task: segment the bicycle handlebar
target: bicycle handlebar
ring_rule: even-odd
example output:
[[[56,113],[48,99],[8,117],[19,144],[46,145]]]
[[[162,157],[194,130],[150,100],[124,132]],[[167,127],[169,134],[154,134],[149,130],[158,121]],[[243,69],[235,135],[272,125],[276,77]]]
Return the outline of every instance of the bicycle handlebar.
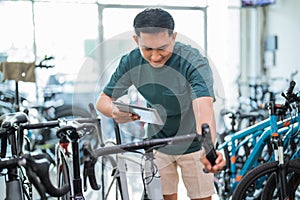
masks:
[[[282,92],[282,94],[281,94],[286,100],[285,106],[286,105],[290,103],[294,103],[293,102],[299,101],[299,97],[298,99],[297,94],[298,93],[294,94],[293,91],[296,84],[296,82],[295,81],[291,81],[286,93]]]
[[[51,121],[35,123],[36,124],[28,124],[29,120],[29,119],[26,113],[22,112],[16,112],[14,113],[10,113],[0,116],[0,122],[1,128],[10,128],[14,126],[15,124],[20,126],[21,129],[35,129],[48,128],[52,128],[61,126],[61,124],[65,124],[69,122],[75,121],[79,123],[99,123],[101,118],[97,118],[99,117],[93,115],[91,118],[83,118],[71,119],[67,119],[59,120],[61,119]]]
[[[295,81],[291,81],[288,88],[286,93],[282,92],[281,94],[285,99],[285,103],[278,105],[280,104],[275,104],[275,102],[270,102],[269,106],[270,112],[270,114],[284,115],[286,114],[288,110],[292,110],[290,103],[291,104],[295,102],[299,103],[300,99],[297,94],[299,93],[293,93],[293,91],[295,87],[296,83]]]
[[[289,97],[293,92],[294,88],[296,84],[295,81],[291,81],[288,89],[286,95]]]
[[[65,185],[61,188],[56,188],[51,182],[49,178],[49,168],[52,161],[48,159],[48,155],[44,154],[40,154],[35,156],[32,156],[28,154],[24,154],[22,157],[16,158],[1,159],[0,162],[0,170],[7,168],[11,168],[19,166],[23,166],[26,170],[28,177],[32,182],[37,189],[40,195],[41,196],[45,196],[44,191],[45,191],[50,195],[54,197],[58,197],[63,195],[67,193],[70,189],[69,185]],[[39,182],[37,178],[37,176],[39,178]]]
[[[178,136],[167,138],[147,139],[142,141],[125,144],[116,145],[107,147],[103,147],[98,149],[96,149],[90,152],[94,157],[99,157],[104,155],[122,153],[120,152],[128,151],[132,151],[141,149],[145,149],[156,146],[165,145],[178,144],[184,142],[191,142],[194,140],[201,141],[202,138],[200,134],[194,133],[196,134],[191,134]]]
[[[54,58],[53,56],[47,57],[49,56],[46,56],[39,62],[40,63],[35,66],[41,68],[47,68],[45,69],[52,68],[54,67],[54,65],[48,65],[42,64],[45,62],[51,60],[55,59]]]
[[[77,119],[72,119],[54,120],[50,121],[42,122],[31,124],[23,124],[19,126],[24,129],[36,129],[47,128],[51,128],[63,126],[67,124],[68,122],[72,122],[75,121],[79,123],[98,123],[100,122],[100,118],[79,118]]]
[[[86,156],[88,161],[84,163],[84,188],[86,191],[86,179],[89,178],[90,186],[91,184],[92,189],[97,190],[101,189],[100,188],[100,187],[97,183],[95,176],[95,164],[97,160],[97,157],[104,156],[104,155],[121,153],[125,151],[132,151],[140,149],[145,149],[145,150],[156,146],[176,144],[184,142],[201,141],[203,136],[196,133],[195,134],[191,134],[167,138],[155,139],[148,139],[138,142],[129,143],[125,144],[121,144],[107,147],[101,147],[98,149],[92,150],[90,144],[86,142],[83,146],[83,150],[85,155]]]

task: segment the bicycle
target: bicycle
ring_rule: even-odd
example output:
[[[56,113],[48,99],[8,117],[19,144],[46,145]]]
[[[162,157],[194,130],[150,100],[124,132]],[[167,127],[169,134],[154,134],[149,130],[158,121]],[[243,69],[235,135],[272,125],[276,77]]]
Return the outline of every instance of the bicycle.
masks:
[[[68,191],[69,186],[67,185],[59,189],[53,186],[47,174],[49,171],[49,167],[52,162],[51,158],[46,154],[41,154],[33,156],[23,153],[23,148],[24,132],[18,127],[28,122],[28,117],[24,112],[8,113],[0,117],[1,128],[0,132],[1,140],[1,148],[0,171],[6,169],[7,171],[1,174],[6,176],[6,199],[11,200],[15,200],[32,199],[33,196],[32,191],[32,184],[34,185],[43,200],[47,199],[46,194],[47,193],[52,196],[60,196]],[[7,151],[8,143],[8,140],[10,145],[10,151]]]
[[[192,134],[183,136],[176,136],[172,138],[158,139],[146,139],[142,141],[124,144],[115,145],[106,147],[99,148],[91,151],[87,145],[86,148],[89,153],[90,157],[96,158],[108,155],[114,154],[118,154],[126,152],[132,152],[137,153],[136,150],[144,149],[147,154],[146,159],[150,162],[149,168],[154,171],[143,172],[142,176],[143,180],[143,194],[141,195],[141,199],[162,199],[162,196],[158,197],[152,195],[158,195],[160,194],[151,194],[149,191],[149,184],[157,178],[159,178],[158,174],[158,170],[154,162],[153,163],[153,158],[150,152],[152,152],[153,148],[160,146],[170,145],[183,142],[190,142],[195,139],[201,141],[200,136],[196,134]],[[126,173],[126,169],[122,168],[125,165],[117,165],[113,169],[113,178],[112,183],[117,177],[121,179],[116,183],[118,184],[117,189],[122,199],[129,199],[129,195],[128,193],[126,176],[123,176],[119,173]],[[108,199],[108,194],[106,194],[110,192],[109,189],[105,195],[104,199]],[[150,174],[152,176],[146,176]],[[159,185],[155,187],[160,187]],[[111,169],[108,170],[111,171]]]
[[[232,199],[245,199],[250,196],[251,198],[262,199],[271,199],[275,198],[284,199],[293,199],[297,197],[297,189],[300,182],[299,167],[299,152],[300,150],[298,146],[299,142],[299,123],[297,123],[291,128],[296,130],[295,131],[289,130],[289,132],[294,132],[292,136],[287,132],[283,137],[277,134],[278,130],[276,126],[271,127],[272,134],[272,138],[273,150],[275,153],[275,161],[270,163],[266,163],[261,165],[254,169],[249,171],[242,179],[236,188],[233,194]],[[297,106],[298,114],[300,109],[300,97],[299,93],[297,94],[290,93],[290,99],[289,103],[296,102]],[[281,109],[272,105],[272,112],[275,112],[275,109]],[[286,107],[289,104],[285,104]],[[289,145],[290,149],[287,148]]]
[[[254,167],[266,162],[272,161],[272,153],[270,143],[270,138],[272,134],[271,127],[277,127],[279,136],[286,134],[293,135],[297,132],[294,128],[289,130],[288,125],[297,125],[299,121],[299,114],[296,116],[285,117],[285,120],[278,121],[278,116],[286,116],[286,113],[289,109],[289,104],[293,99],[292,92],[296,82],[291,82],[290,86],[285,96],[286,98],[286,103],[282,107],[281,111],[277,113],[273,110],[270,114],[269,118],[247,128],[225,137],[225,142],[218,146],[218,150],[220,151],[224,150],[225,157],[227,158],[226,162],[227,166],[221,173],[216,175],[218,182],[216,183],[220,197],[226,199],[230,197],[241,179],[247,172]],[[249,154],[241,154],[239,152],[246,144],[251,151]],[[243,159],[244,160],[236,160],[240,154]]]
[[[82,124],[84,130],[88,126],[95,126],[94,123],[99,123],[99,119],[89,118],[83,118],[81,119],[67,119],[62,119],[44,122],[37,123],[33,123],[19,124],[19,126],[14,126],[14,129],[19,132],[21,136],[24,136],[24,130],[51,128],[60,127],[58,130],[57,135],[60,139],[62,146],[64,146],[62,141],[67,137],[63,132],[64,129],[70,129],[71,123],[75,128],[75,125],[79,126],[78,122],[83,123],[90,123],[88,124]],[[74,165],[71,169],[76,170],[75,177],[79,179],[78,170],[80,166],[80,160],[79,153],[80,155],[79,146],[79,135],[71,134],[73,135],[72,145],[73,149],[72,154],[74,157]],[[57,184],[61,189],[59,190],[64,190],[64,193],[56,196],[57,197],[67,194],[71,191],[78,191],[81,185],[74,180],[74,185],[72,181],[66,182],[62,187],[59,183]],[[60,160],[62,154],[57,154],[56,160],[53,160],[49,154],[44,154],[52,159],[53,164],[55,164],[58,171],[58,176],[61,175],[60,171],[62,166]],[[26,116],[25,113],[20,112],[18,113],[13,113],[8,115],[17,116]],[[17,146],[16,145],[17,149],[21,149],[22,143],[22,137],[21,137]],[[69,188],[66,192],[66,185]],[[64,155],[68,155],[66,151]],[[71,132],[75,130],[72,129]],[[15,154],[20,154],[19,152]],[[48,177],[50,175],[47,175],[47,179]],[[98,142],[95,143],[98,144]],[[66,164],[66,162],[63,163]],[[62,179],[57,179],[60,180]],[[90,181],[91,183],[91,178]]]
[[[20,175],[17,176],[21,179],[15,179],[12,177],[7,181],[5,185],[6,189],[6,195],[5,199],[10,200],[15,200],[32,199],[32,190],[28,194],[25,190],[23,181],[30,181],[35,187],[38,190],[41,200],[45,200],[49,197],[45,194],[49,194],[52,197],[60,196],[64,194],[69,190],[68,185],[66,185],[62,188],[56,188],[51,182],[49,178],[49,170],[51,163],[50,159],[47,154],[41,154],[32,156],[28,154],[24,154],[24,155],[17,158],[12,157],[10,158],[0,160],[0,171],[5,169],[9,169],[10,173],[16,169],[24,168],[26,172],[26,179]]]
[[[9,117],[15,119],[9,127],[11,127],[10,130],[20,133],[16,141],[11,143],[16,145],[12,145],[12,149],[15,149],[13,155],[22,155],[23,145],[23,140],[25,137],[27,142],[28,140],[27,146],[29,145],[29,139],[25,135],[24,130],[44,129],[51,128],[59,128],[57,131],[57,135],[60,140],[61,147],[57,154],[56,162],[52,161],[57,167],[59,181],[57,185],[63,188],[59,189],[65,191],[63,194],[68,194],[75,191],[73,196],[80,196],[81,192],[81,181],[79,172],[80,164],[80,157],[79,140],[80,136],[75,133],[80,133],[85,134],[87,130],[86,127],[89,126],[90,128],[100,123],[100,119],[94,118],[61,119],[43,122],[35,123],[25,123],[29,121],[28,117],[24,112],[19,112],[15,113],[10,113],[2,116],[3,120]],[[72,180],[68,181],[64,180],[64,184],[62,187],[61,184],[62,178],[61,167],[65,167],[67,163],[67,156],[72,157],[73,161],[73,166],[67,169],[74,169],[74,173],[66,177],[75,177],[73,181]],[[7,138],[3,138],[7,135],[0,135],[3,136],[2,141],[1,156],[4,157],[6,156],[6,152],[4,146],[8,145],[7,144]],[[67,153],[67,151],[63,152],[67,149],[66,140],[67,136],[71,140],[72,144],[72,155]],[[37,188],[40,195],[45,195],[43,193],[44,189]],[[93,183],[92,175],[88,172],[90,183]],[[32,199],[32,188],[29,188],[30,193],[29,198]],[[77,128],[81,127],[85,130],[83,132]],[[31,151],[30,147],[26,148],[30,153]],[[96,141],[93,145],[95,146],[99,143]],[[18,126],[13,122],[18,121]],[[46,154],[50,160],[52,157]],[[69,188],[67,192],[66,190],[66,186]],[[101,127],[97,126],[100,131]],[[64,160],[63,163],[59,161]],[[61,192],[59,196],[63,195],[62,194]],[[31,185],[30,181],[28,184]],[[93,185],[91,184],[94,190]],[[42,174],[45,176],[46,174]],[[47,178],[49,178],[47,174]],[[83,123],[85,124],[78,124]]]
[[[297,196],[297,189],[300,182],[300,170],[299,147],[297,151],[296,156],[292,154],[292,158],[291,155],[284,154],[284,143],[281,138],[277,134],[273,134],[272,138],[273,148],[277,155],[275,161],[273,162],[263,164],[251,170],[245,175],[237,186],[234,192],[233,191],[232,199],[236,199],[238,200],[250,198],[253,199],[262,199],[266,200],[277,199],[283,200],[288,199],[294,199],[300,195]],[[291,139],[289,138],[284,138],[284,141]],[[300,107],[298,101],[298,108]],[[276,129],[272,131],[276,131]]]
[[[88,141],[87,141],[83,147],[84,155],[84,190],[86,191],[87,187],[86,183],[86,179],[88,176],[92,189],[101,190],[101,199],[118,199],[119,196],[122,199],[130,199],[130,196],[128,192],[128,187],[126,173],[126,169],[127,163],[124,162],[129,160],[135,163],[139,163],[135,160],[132,160],[122,153],[131,152],[145,155],[146,158],[145,163],[140,164],[142,173],[141,175],[143,183],[143,190],[142,199],[162,199],[162,193],[159,193],[160,189],[159,183],[156,183],[158,176],[158,170],[153,160],[152,150],[159,146],[170,145],[182,142],[190,142],[193,140],[200,140],[200,136],[196,134],[191,135],[179,136],[163,139],[146,139],[142,141],[124,144],[121,144],[120,141],[111,146],[105,146],[106,144],[99,148],[93,150]],[[66,150],[65,154],[61,156],[62,169],[61,173],[62,173],[61,177],[65,177],[62,181],[68,183],[74,177],[70,172],[70,165],[69,167],[66,157]],[[101,163],[101,175],[100,179],[101,185],[96,183],[95,168],[97,160]],[[70,199],[74,198],[75,191],[64,197]],[[157,190],[150,192],[154,185],[156,185]],[[83,199],[82,191],[78,193],[80,198]],[[71,129],[75,130],[75,126],[64,129]],[[117,155],[116,158],[112,158],[112,154]],[[143,149],[145,153],[138,151]],[[116,129],[117,135],[118,137],[118,129]],[[149,184],[155,184],[150,187]],[[73,165],[74,163],[74,157],[73,159]],[[107,172],[109,172],[109,176]]]
[[[80,175],[80,160],[79,139],[90,132],[88,129],[95,128],[95,125],[92,123],[84,123],[82,124],[74,121],[70,124],[62,127],[57,130],[57,137],[60,138],[59,144],[59,148],[56,152],[58,170],[58,186],[60,187],[65,184],[70,185],[71,188],[70,193],[67,194],[67,199],[71,198],[72,199],[84,199],[83,195],[82,186],[82,181]],[[88,176],[91,187],[95,190],[99,190],[100,188],[96,182],[95,176],[87,171]],[[91,161],[91,162],[87,170],[94,167],[95,162]],[[71,153],[68,149],[69,141],[70,139],[72,149]],[[72,160],[72,167],[68,167],[68,160]],[[86,184],[84,186],[86,189]],[[73,169],[73,171],[70,170]]]

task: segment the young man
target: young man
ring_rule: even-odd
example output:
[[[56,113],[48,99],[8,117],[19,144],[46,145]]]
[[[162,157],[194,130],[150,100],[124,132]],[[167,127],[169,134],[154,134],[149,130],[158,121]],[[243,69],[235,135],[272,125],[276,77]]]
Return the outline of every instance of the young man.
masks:
[[[196,132],[201,134],[201,124],[206,123],[210,126],[213,143],[216,137],[216,128],[213,107],[214,98],[212,73],[207,58],[201,55],[198,50],[190,46],[175,41],[177,33],[174,30],[174,21],[171,15],[167,12],[158,8],[150,8],[143,11],[136,16],[134,20],[134,29],[136,34],[133,38],[138,47],[122,57],[120,61],[119,65],[101,94],[98,99],[96,105],[97,109],[105,115],[112,118],[118,123],[127,123],[138,119],[138,116],[131,113],[122,112],[113,106],[112,102],[125,94],[130,86],[134,85],[146,100],[148,106],[157,109],[164,122],[164,125],[149,124],[147,128],[147,136],[153,138],[162,138],[194,133]],[[181,167],[182,178],[190,198],[205,200],[210,198],[215,193],[213,179],[213,173],[220,171],[225,164],[222,154],[217,152],[216,164],[212,167],[202,152],[200,142],[186,142],[188,143],[172,146],[168,146],[156,149],[155,154],[156,161],[160,172],[163,194],[165,200],[172,200],[177,199],[178,176],[177,167]],[[203,168],[212,173],[204,173]]]

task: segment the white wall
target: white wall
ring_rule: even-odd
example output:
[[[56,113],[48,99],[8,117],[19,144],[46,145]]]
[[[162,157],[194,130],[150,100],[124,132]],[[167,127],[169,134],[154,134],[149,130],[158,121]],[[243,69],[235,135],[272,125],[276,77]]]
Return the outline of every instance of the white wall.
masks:
[[[268,7],[267,14],[267,33],[270,35],[278,35],[278,49],[276,52],[276,61],[275,66],[271,68],[269,72],[272,77],[283,77],[289,78],[290,74],[296,70],[299,71],[295,78],[295,80],[299,89],[300,81],[300,20],[300,0],[277,0],[276,4]]]
[[[277,93],[277,97],[280,97],[280,93],[288,88],[289,81],[291,74],[297,70],[299,71],[297,75],[292,79],[296,81],[296,91],[300,89],[300,60],[298,59],[300,50],[300,21],[299,23],[300,15],[299,9],[300,7],[300,0],[277,0],[275,4],[264,7],[241,8],[241,64],[240,68],[242,72],[242,81],[251,83],[268,82],[270,85],[272,91]],[[263,59],[264,47],[265,36],[274,36],[275,34],[278,38],[278,48],[274,54],[275,62],[271,65],[267,65],[265,73],[263,69],[264,67]],[[249,88],[245,86],[242,90],[242,94],[245,96],[249,95]]]

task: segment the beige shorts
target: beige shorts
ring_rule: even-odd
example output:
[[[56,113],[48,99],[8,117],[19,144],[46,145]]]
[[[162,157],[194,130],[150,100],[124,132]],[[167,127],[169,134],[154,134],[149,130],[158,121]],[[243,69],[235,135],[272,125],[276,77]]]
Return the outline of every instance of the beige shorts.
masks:
[[[201,151],[196,152],[183,155],[169,155],[155,150],[154,154],[159,171],[161,179],[162,189],[164,195],[168,195],[177,193],[179,180],[179,176],[177,170],[180,166],[182,176],[182,180],[187,190],[188,197],[192,199],[197,198],[202,198],[211,196],[215,194],[214,179],[214,175],[211,173],[203,173],[203,165],[200,159]]]

